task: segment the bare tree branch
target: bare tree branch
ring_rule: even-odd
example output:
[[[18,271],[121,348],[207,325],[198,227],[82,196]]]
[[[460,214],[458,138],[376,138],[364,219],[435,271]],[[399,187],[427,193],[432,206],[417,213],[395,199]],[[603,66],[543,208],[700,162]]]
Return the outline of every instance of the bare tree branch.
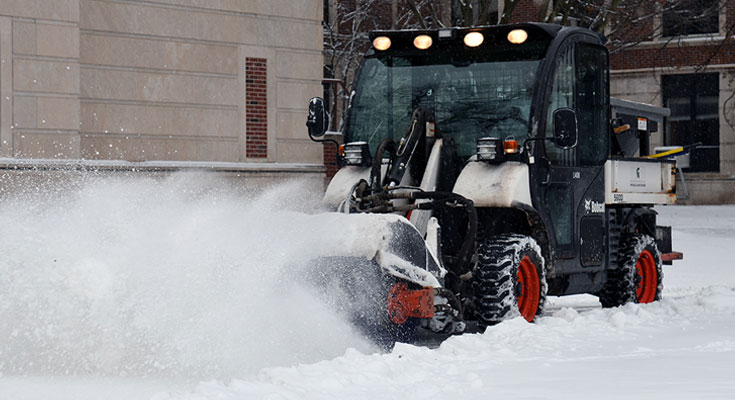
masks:
[[[503,14],[500,19],[500,24],[505,24],[510,22],[510,19],[512,15],[513,11],[518,3],[521,1],[519,0],[504,0],[504,5]]]
[[[420,12],[414,0],[406,0],[407,3],[410,9],[414,14],[418,20],[420,25],[422,29],[427,29],[426,23],[425,23],[423,15]]]

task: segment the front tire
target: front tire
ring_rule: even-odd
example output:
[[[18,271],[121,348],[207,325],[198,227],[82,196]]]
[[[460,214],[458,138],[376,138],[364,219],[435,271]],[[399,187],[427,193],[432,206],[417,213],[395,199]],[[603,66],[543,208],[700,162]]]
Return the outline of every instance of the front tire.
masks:
[[[634,234],[622,239],[618,260],[618,268],[608,271],[608,278],[599,296],[599,300],[603,307],[616,307],[630,302],[643,303],[649,303],[660,300],[662,289],[662,270],[661,255],[652,236],[640,234]]]
[[[473,287],[476,312],[481,325],[493,325],[510,318],[520,315],[529,322],[542,313],[547,291],[544,262],[540,248],[532,237],[514,234],[504,234],[485,239],[478,245],[476,266],[473,272]]]

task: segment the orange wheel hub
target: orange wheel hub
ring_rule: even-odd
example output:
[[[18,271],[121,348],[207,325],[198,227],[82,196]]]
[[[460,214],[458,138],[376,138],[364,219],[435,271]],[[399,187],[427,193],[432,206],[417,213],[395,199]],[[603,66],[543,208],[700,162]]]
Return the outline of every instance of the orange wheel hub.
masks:
[[[638,303],[649,303],[654,302],[658,285],[658,274],[655,260],[652,254],[649,250],[643,250],[638,259],[636,265],[637,282],[636,293]]]
[[[531,322],[534,318],[538,310],[540,295],[540,284],[538,272],[536,265],[530,260],[529,256],[525,256],[521,261],[517,275],[517,280],[520,287],[520,293],[517,298],[518,308],[521,314],[527,321]]]

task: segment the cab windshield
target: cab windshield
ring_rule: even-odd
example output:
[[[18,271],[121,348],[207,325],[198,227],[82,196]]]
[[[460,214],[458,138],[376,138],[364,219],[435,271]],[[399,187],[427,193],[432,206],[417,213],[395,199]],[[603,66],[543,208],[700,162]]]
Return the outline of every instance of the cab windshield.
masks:
[[[523,52],[498,50],[471,57],[458,52],[449,54],[380,55],[365,59],[355,90],[352,101],[346,133],[346,141],[367,141],[373,153],[384,138],[391,138],[398,142],[405,134],[409,124],[412,111],[419,106],[434,116],[436,129],[445,140],[454,139],[457,155],[465,159],[475,154],[477,138],[484,137],[514,138],[521,143],[530,133],[529,121],[534,87],[538,68],[546,46],[527,46]]]

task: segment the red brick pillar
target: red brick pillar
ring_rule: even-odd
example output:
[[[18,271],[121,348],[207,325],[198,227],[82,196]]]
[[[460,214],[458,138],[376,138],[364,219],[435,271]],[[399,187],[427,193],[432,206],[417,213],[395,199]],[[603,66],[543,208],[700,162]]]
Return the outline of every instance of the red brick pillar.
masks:
[[[338,171],[339,167],[337,163],[337,148],[333,142],[323,143],[323,161],[326,168],[326,172],[325,181],[328,183],[336,173]]]
[[[246,71],[245,75],[246,81],[246,158],[267,158],[268,145],[267,140],[267,89],[266,85],[267,77],[267,60],[263,58],[246,58]]]

